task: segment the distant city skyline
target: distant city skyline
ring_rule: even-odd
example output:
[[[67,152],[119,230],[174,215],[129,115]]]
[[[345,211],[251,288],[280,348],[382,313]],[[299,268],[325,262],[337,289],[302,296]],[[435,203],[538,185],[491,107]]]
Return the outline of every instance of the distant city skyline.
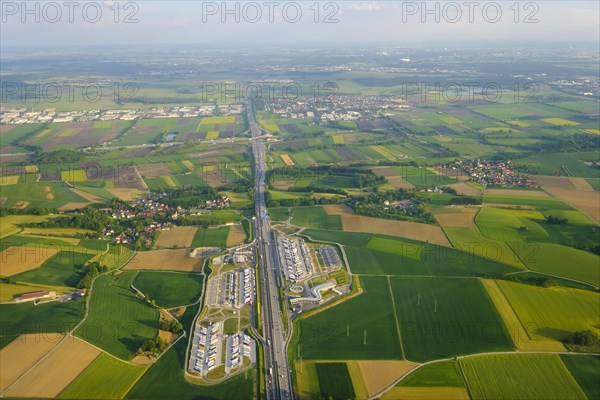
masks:
[[[316,8],[313,2],[228,2],[223,9],[223,2],[183,1],[146,1],[120,2],[116,8],[113,1],[81,2],[71,7],[60,1],[49,7],[48,2],[27,2],[27,9],[22,9],[24,2],[0,0],[2,32],[0,44],[9,48],[21,46],[82,46],[105,45],[109,46],[153,44],[159,45],[256,46],[343,46],[382,43],[408,46],[429,43],[461,46],[493,41],[517,43],[524,42],[600,42],[600,5],[597,1],[477,2],[427,2],[387,1],[365,2],[359,1],[319,2]]]

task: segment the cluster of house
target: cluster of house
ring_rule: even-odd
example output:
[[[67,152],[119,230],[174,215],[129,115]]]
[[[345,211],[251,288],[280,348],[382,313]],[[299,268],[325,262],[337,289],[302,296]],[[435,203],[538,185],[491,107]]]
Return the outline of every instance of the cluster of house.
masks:
[[[391,202],[387,200],[385,201],[384,202],[384,209],[387,210],[391,208],[392,209],[400,210],[404,211],[414,207],[414,203],[410,200],[406,199],[402,200],[392,201]]]
[[[474,160],[456,160],[453,164],[445,166],[447,168],[459,168],[467,172],[471,179],[485,186],[528,187],[535,186],[535,181],[531,179],[529,174],[523,174],[519,172],[517,168],[513,165],[511,161],[502,161],[479,159]]]
[[[146,110],[94,110],[68,111],[58,112],[53,109],[48,109],[40,111],[35,111],[32,109],[23,107],[19,108],[14,108],[0,107],[0,124],[9,124],[48,123],[62,123],[71,122],[123,120],[131,121],[140,118],[156,119],[157,118],[190,118],[208,116],[221,115],[228,116],[241,114],[243,110],[243,104],[225,104],[216,106],[216,105],[162,107],[157,107]]]
[[[409,108],[408,104],[404,99],[381,96],[329,96],[330,92],[323,89],[323,96],[307,96],[294,101],[287,99],[276,99],[267,103],[264,107],[281,118],[314,118],[317,113],[322,122],[349,121],[378,116],[380,112],[388,110],[404,110]]]

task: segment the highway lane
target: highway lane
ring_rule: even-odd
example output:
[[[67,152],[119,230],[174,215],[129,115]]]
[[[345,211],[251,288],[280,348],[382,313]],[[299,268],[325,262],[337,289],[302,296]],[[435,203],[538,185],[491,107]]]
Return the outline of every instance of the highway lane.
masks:
[[[267,212],[265,196],[266,160],[266,149],[263,139],[252,140],[252,147],[255,160],[255,205],[256,219],[255,223],[259,257],[259,264],[262,269],[261,298],[263,325],[263,333],[267,344],[264,349],[265,367],[265,375],[267,395],[268,400],[292,399],[292,389],[289,365],[286,350],[286,341],[278,299],[277,276],[280,270],[279,259],[273,256],[271,247],[275,245],[272,235]],[[254,138],[259,138],[262,132],[256,121],[252,105],[248,103],[247,108],[248,120]]]

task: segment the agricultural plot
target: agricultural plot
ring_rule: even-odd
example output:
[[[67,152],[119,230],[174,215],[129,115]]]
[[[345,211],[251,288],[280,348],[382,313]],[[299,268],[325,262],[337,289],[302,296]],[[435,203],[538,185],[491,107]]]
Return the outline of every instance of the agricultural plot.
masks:
[[[138,253],[125,265],[124,270],[167,270],[185,272],[201,272],[204,259],[191,257],[188,249],[170,250],[165,249]]]
[[[384,394],[381,400],[420,400],[424,399],[431,400],[469,400],[470,398],[466,388],[448,387],[404,387],[396,386]]]
[[[191,215],[187,218],[193,222],[199,224],[219,225],[224,224],[237,222],[242,218],[236,211],[232,210],[212,210],[210,211],[206,211],[199,215]]]
[[[231,228],[232,227],[226,226],[225,227],[211,228],[198,228],[191,245],[192,247],[201,248],[205,247],[209,248],[213,247],[218,248],[227,248],[227,242]]]
[[[366,397],[370,398],[377,395],[418,366],[416,363],[405,361],[378,361],[364,360],[362,361],[357,361],[359,371],[362,378],[364,388],[366,392]],[[359,392],[356,389],[357,386],[355,381],[355,392]],[[347,363],[350,370],[351,364]]]
[[[90,299],[88,317],[80,327],[75,331],[76,335],[112,354],[127,361],[146,339],[153,339],[158,334],[158,322],[159,316],[158,311],[136,297],[131,287],[137,272],[126,271],[121,273],[98,276],[93,287],[93,295]]]
[[[4,206],[10,207],[13,206],[19,206],[19,203],[24,203],[30,207],[59,207],[69,203],[87,203],[86,199],[76,194],[63,182],[27,182],[27,184],[21,184],[6,186],[2,186],[2,196],[7,198]]]
[[[23,376],[3,394],[10,397],[55,397],[89,365],[102,351],[81,340],[70,336],[66,338],[50,351],[49,355],[43,359],[31,369],[26,372]]]
[[[53,217],[51,216],[45,216],[23,215],[8,215],[6,216],[0,217],[0,238],[4,238],[13,234],[20,232],[22,229],[18,225],[25,223],[37,223],[44,222]],[[7,247],[2,247],[5,249]]]
[[[126,363],[116,359],[106,354],[102,353],[93,361],[61,392],[58,398],[73,399],[77,398],[82,399],[122,399],[141,377],[148,368],[141,366],[137,366]]]
[[[554,399],[583,399],[587,398],[573,377],[562,362],[559,356],[553,355],[516,354],[512,355],[490,355],[465,358],[460,361],[472,398],[476,400],[481,399]]]
[[[484,279],[481,282],[494,304],[496,309],[501,316],[505,324],[515,346],[520,351],[560,352],[566,350],[563,345],[555,340],[537,335],[533,332],[531,324],[524,326],[513,308],[496,281]]]
[[[59,253],[59,249],[33,245],[29,246],[22,246],[16,245],[5,248],[0,254],[0,275],[5,276],[13,276],[27,271],[34,270],[38,268],[57,254]]]
[[[130,121],[118,121],[98,127],[93,121],[83,122],[54,123],[49,125],[48,128],[33,135],[27,137],[22,143],[30,146],[39,146],[45,151],[50,151],[58,149],[75,149],[99,144],[112,141],[118,138],[121,133],[128,130],[134,123]]]
[[[313,207],[300,207],[292,208],[292,215],[291,222],[293,225],[318,229],[341,230],[341,220],[339,216],[328,214],[323,207],[319,206]]]
[[[347,359],[365,360],[376,359],[401,359],[402,355],[397,328],[393,311],[389,306],[392,302],[386,277],[361,277],[361,283],[364,289],[363,293],[331,308],[322,311],[307,318],[301,318],[298,322],[297,346],[299,346],[303,359],[328,359],[332,360]]]
[[[479,352],[509,350],[513,349],[512,342],[500,317],[479,281],[466,279],[436,278],[394,278],[389,278],[394,298],[395,308],[400,325],[401,335],[407,359],[421,361]]]
[[[589,399],[595,399],[600,398],[600,377],[597,372],[600,371],[600,357],[591,355],[585,356],[561,355],[561,359],[570,372],[578,383]]]
[[[524,327],[526,328],[528,336],[532,339],[539,337],[561,341],[573,332],[590,329],[598,333],[598,306],[600,298],[597,293],[575,289],[559,288],[543,288],[505,281],[498,281],[498,284]]]
[[[513,250],[505,242],[491,239],[484,236],[475,228],[455,228],[444,228],[445,233],[454,247],[464,252],[488,259],[497,262],[506,264],[517,268],[524,269],[525,265]]]
[[[343,231],[352,232],[360,232],[395,236],[447,246],[451,245],[441,228],[431,225],[405,221],[388,220],[376,218],[354,215],[341,215]]]
[[[587,283],[600,287],[600,257],[594,254],[584,251],[558,244],[546,243],[533,243],[519,246],[513,246],[514,250],[531,270],[551,275],[568,278]]]
[[[195,235],[198,228],[194,227],[188,227],[178,226],[166,231],[161,231],[158,238],[155,243],[157,247],[169,248],[190,247]]]
[[[195,273],[183,273],[152,271],[142,271],[137,274],[132,284],[139,290],[154,299],[158,305],[166,309],[187,305],[196,302],[201,295],[203,288],[203,276]]]
[[[44,332],[52,333],[55,332],[64,333],[69,331],[75,327],[82,319],[85,302],[81,300],[73,300],[71,301],[62,303],[58,302],[51,302],[34,305],[32,302],[19,304],[0,304],[0,311],[3,321],[10,321],[10,324],[0,324],[0,336],[14,336],[22,334]]]
[[[320,387],[321,395],[324,398],[344,399],[355,398],[355,393],[346,363],[316,363],[316,369]]]
[[[81,277],[80,268],[82,266],[93,258],[94,254],[61,250],[52,257],[46,260],[42,265],[37,268],[20,274],[14,275],[15,280],[24,282],[50,285],[75,287]]]
[[[245,243],[247,237],[246,232],[242,223],[231,226],[228,233],[226,245],[228,249],[229,248],[239,246]]]
[[[0,375],[0,393],[15,382],[18,378],[31,368],[38,360],[52,349],[63,339],[64,335],[56,335],[51,339],[41,340],[38,334],[30,334],[20,336],[4,347],[0,351],[0,367],[2,371]]]
[[[470,228],[475,226],[475,216],[478,212],[480,208],[470,207],[442,207],[434,211],[433,214],[438,223],[444,228],[451,227],[455,227]]]
[[[429,364],[421,367],[412,373],[399,383],[398,386],[405,387],[464,387],[465,384],[461,375],[460,368],[457,361],[451,360]]]

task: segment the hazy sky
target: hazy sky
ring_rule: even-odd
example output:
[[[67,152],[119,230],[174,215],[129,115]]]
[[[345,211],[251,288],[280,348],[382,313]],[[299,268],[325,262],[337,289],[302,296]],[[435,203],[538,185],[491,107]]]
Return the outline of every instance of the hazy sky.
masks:
[[[306,1],[290,2],[286,1],[228,2],[176,1],[121,1],[118,8],[113,1],[81,2],[55,1],[29,1],[25,11],[22,1],[0,0],[1,20],[0,45],[9,47],[27,45],[62,45],[197,44],[255,46],[263,43],[277,45],[323,45],[383,43],[405,46],[426,42],[461,46],[489,40],[522,42],[533,41],[600,41],[600,2],[594,1],[482,1],[430,2],[414,1],[354,1],[322,2]],[[233,12],[225,15],[225,7]],[[328,15],[330,23],[324,23]]]

